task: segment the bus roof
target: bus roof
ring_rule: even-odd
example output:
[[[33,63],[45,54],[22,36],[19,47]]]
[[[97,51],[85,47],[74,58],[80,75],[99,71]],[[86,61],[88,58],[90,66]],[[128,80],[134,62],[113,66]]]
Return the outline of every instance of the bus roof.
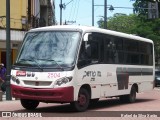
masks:
[[[89,32],[95,32],[102,33],[106,34],[120,37],[125,38],[133,39],[141,41],[145,41],[148,42],[153,43],[153,41],[149,39],[141,37],[135,35],[129,34],[124,33],[110,30],[99,28],[90,26],[86,26],[70,25],[58,25],[54,26],[51,26],[43,27],[32,29],[28,32],[46,31],[61,30],[71,30],[75,31],[74,30],[78,31]]]

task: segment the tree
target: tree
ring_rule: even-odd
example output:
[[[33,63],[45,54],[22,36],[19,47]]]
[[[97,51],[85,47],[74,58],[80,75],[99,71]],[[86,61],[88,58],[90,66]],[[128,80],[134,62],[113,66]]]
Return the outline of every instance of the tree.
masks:
[[[135,14],[125,15],[127,14],[116,13],[118,14],[114,14],[114,16],[109,18],[108,21],[108,28],[112,30],[118,31],[130,34],[136,34],[134,33],[134,29],[135,29],[137,24],[138,24],[140,20]]]
[[[107,28],[111,30],[122,32],[130,34],[135,34],[134,31],[135,28],[136,30],[137,25],[140,21],[140,19],[136,16],[138,15],[132,14],[128,15],[120,13],[117,13],[113,15],[113,17],[108,18],[107,24]],[[100,19],[98,22],[99,27],[102,28],[103,28],[104,23],[103,19]]]
[[[153,3],[158,2],[158,7],[159,5],[158,9],[160,10],[160,4],[160,0],[132,0],[130,1],[135,1],[134,5],[133,3],[134,11],[134,12],[138,14],[138,16],[142,18],[143,20],[144,18],[147,19],[148,17],[148,2],[152,2]],[[160,12],[159,10],[159,15],[160,17]]]

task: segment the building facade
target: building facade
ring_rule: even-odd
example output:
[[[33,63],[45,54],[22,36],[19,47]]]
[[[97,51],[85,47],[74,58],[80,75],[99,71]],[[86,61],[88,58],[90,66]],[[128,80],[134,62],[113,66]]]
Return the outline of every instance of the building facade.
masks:
[[[54,25],[55,23],[55,4],[54,0],[10,0],[10,16],[11,42],[11,63],[13,64],[15,61],[20,47],[24,36],[26,32],[30,29],[40,27]],[[0,63],[4,63],[6,66],[6,0],[0,0]]]

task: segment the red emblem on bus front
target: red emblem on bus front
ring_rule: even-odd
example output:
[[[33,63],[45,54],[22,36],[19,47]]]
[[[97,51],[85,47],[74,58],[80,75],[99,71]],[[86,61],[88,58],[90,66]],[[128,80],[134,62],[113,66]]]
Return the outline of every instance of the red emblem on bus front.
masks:
[[[16,74],[16,76],[26,76],[26,71],[17,71]]]

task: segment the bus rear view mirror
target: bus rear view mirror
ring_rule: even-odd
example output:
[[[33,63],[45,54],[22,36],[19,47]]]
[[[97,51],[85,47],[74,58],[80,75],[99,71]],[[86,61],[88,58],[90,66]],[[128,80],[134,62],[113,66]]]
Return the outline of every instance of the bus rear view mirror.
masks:
[[[86,33],[84,36],[84,41],[88,41],[88,40],[92,39],[92,34],[90,33]]]

